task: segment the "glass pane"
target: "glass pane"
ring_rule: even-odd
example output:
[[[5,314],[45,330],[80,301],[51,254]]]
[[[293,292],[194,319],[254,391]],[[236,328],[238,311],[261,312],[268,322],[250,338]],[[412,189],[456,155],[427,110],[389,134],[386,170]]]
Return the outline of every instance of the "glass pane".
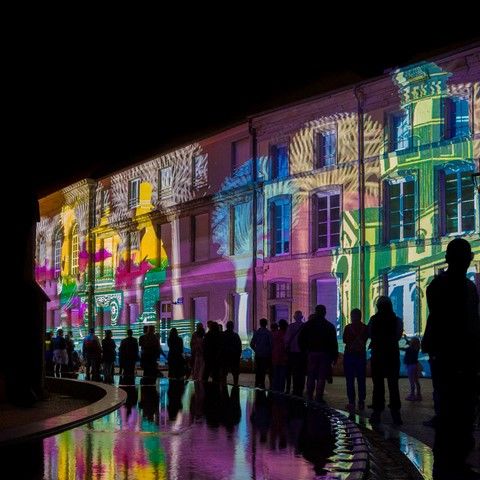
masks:
[[[332,208],[330,214],[330,219],[333,221],[338,220],[339,218],[340,211],[339,208]]]
[[[339,205],[339,195],[333,195],[331,196],[330,197],[330,206],[333,207],[338,207]]]
[[[415,233],[414,224],[406,224],[408,225],[404,225],[404,238],[411,238],[415,236]]]
[[[319,210],[322,209],[327,209],[327,197],[323,196],[324,197],[318,197],[317,203],[318,201],[318,206]]]
[[[333,234],[335,235],[331,235],[331,245],[332,247],[339,246],[340,244],[340,238],[339,234]]]
[[[394,199],[391,199],[389,204],[390,210],[390,212],[399,212],[400,210],[400,199],[398,198]]]
[[[390,184],[389,187],[389,192],[390,198],[400,196],[400,184]]]
[[[406,181],[408,182],[404,182],[403,191],[404,195],[409,195],[409,194],[413,195],[414,193],[414,182],[412,181]]]
[[[319,223],[326,222],[327,220],[327,210],[320,210],[318,213],[318,221]]]
[[[319,235],[318,238],[318,248],[326,248],[328,245],[327,240],[327,236],[325,235]]]
[[[318,234],[321,235],[325,235],[327,232],[327,224],[325,223],[320,223],[318,226]]]
[[[398,226],[391,226],[390,229],[389,233],[389,237],[391,240],[395,240],[400,238],[400,227]]]
[[[391,227],[395,227],[400,225],[400,212],[395,212],[390,215],[390,223]]]
[[[334,221],[336,222],[331,222],[330,231],[331,229],[331,234],[335,234],[339,233],[340,229],[340,222],[338,221]]]

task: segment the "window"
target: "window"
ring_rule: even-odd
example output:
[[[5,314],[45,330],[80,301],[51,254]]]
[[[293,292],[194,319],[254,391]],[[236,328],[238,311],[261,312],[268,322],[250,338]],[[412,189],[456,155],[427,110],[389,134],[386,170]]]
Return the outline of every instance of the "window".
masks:
[[[140,236],[138,231],[132,231],[134,232],[129,232],[128,237],[127,267],[128,272],[132,272],[138,270],[140,263]]]
[[[337,135],[336,130],[331,130],[323,132],[319,132],[316,136],[316,167],[321,168],[327,166],[333,165],[336,163],[337,147]]]
[[[194,156],[193,161],[192,167],[193,181],[193,188],[200,188],[206,186],[208,181],[208,162],[207,164],[208,156],[205,154],[202,154]]]
[[[322,276],[312,279],[311,284],[311,307],[313,312],[316,305],[324,305],[326,308],[326,319],[332,323],[337,328],[337,334],[339,334],[340,322],[340,283],[338,278],[331,276]]]
[[[54,278],[59,278],[61,273],[61,260],[62,240],[61,231],[57,230],[54,237],[53,246],[53,257],[54,261],[53,262]]]
[[[78,228],[78,224],[75,224],[72,229],[71,240],[71,270],[70,268],[71,275],[78,275],[79,259],[79,241]]]
[[[239,167],[248,160],[249,155],[250,151],[250,141],[248,137],[244,139],[242,139],[232,143],[231,169],[232,176],[235,171]]]
[[[164,167],[159,172],[159,197],[166,197],[171,196],[172,192],[172,182],[173,178],[172,173],[172,167]]]
[[[290,197],[281,197],[270,200],[270,223],[269,227],[270,237],[270,251],[272,256],[286,254],[290,252],[291,211]]]
[[[337,190],[336,192],[320,192],[314,195],[313,200],[313,213],[314,237],[313,241],[314,249],[331,248],[340,246],[340,194]]]
[[[140,179],[136,178],[138,179],[134,179],[129,182],[129,191],[128,202],[129,208],[135,208],[139,206],[140,200]]]
[[[270,299],[291,299],[292,295],[291,290],[291,282],[287,281],[277,281],[270,283]]]
[[[288,177],[288,172],[289,168],[288,161],[289,163],[288,152],[288,144],[279,144],[271,147],[271,179],[282,179]]]
[[[467,98],[456,97],[445,98],[444,107],[444,135],[446,139],[467,136],[470,134],[469,119],[469,103]]]
[[[402,111],[394,113],[390,117],[390,151],[395,151],[407,149],[409,147],[410,133],[410,119],[409,112]]]
[[[385,186],[386,208],[385,223],[387,235],[385,240],[402,240],[415,237],[415,184],[414,180],[406,179],[402,179],[394,182],[386,182]]]
[[[37,265],[42,265],[42,267],[45,263],[46,257],[46,244],[45,237],[41,236],[38,241],[38,248]]]
[[[101,191],[101,211],[102,215],[108,212],[110,205],[110,190],[106,189]]]
[[[456,171],[447,170],[440,172],[440,203],[441,211],[440,216],[441,224],[440,229],[442,234],[457,234],[475,231],[475,207],[474,188],[472,183],[470,170]]]
[[[232,236],[231,241],[231,255],[238,255],[246,253],[250,250],[252,225],[251,227],[251,203],[239,203],[232,207],[231,218],[231,226],[232,224],[231,232]]]

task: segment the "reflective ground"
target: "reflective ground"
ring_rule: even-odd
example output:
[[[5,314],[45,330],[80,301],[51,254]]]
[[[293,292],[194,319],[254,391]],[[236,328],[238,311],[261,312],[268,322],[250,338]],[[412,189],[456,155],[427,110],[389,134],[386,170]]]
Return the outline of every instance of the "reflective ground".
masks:
[[[122,479],[280,479],[345,478],[346,473],[328,473],[350,467],[352,443],[341,430],[341,425],[320,409],[307,408],[302,401],[247,388],[188,382],[176,382],[160,379],[156,385],[139,385],[127,387],[128,403],[118,410],[94,422],[43,440],[43,474],[45,479]]]

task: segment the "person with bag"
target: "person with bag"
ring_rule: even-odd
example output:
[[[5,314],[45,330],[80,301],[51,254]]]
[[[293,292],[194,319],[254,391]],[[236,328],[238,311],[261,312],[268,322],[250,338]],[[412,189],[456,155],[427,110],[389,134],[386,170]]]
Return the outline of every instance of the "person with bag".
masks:
[[[288,365],[289,377],[291,374],[293,381],[293,387],[292,394],[298,396],[303,396],[304,385],[305,383],[306,357],[301,350],[298,341],[299,334],[304,324],[302,311],[296,310],[293,317],[294,321],[288,327],[284,339],[288,357]],[[287,393],[290,393],[290,383],[287,377]]]

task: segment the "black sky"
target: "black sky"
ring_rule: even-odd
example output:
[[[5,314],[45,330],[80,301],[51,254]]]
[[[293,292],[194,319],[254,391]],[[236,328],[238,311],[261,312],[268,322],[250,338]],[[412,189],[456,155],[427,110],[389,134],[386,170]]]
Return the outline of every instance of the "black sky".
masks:
[[[12,96],[16,109],[12,121],[19,139],[11,162],[13,167],[28,177],[34,191],[42,195],[87,176],[98,177],[173,146],[192,140],[242,120],[246,115],[380,74],[387,68],[407,64],[477,40],[480,32],[463,27],[446,31],[435,28],[403,36],[389,30],[371,29],[366,34],[352,28],[347,35],[342,27],[325,29],[298,28],[298,33],[280,31],[272,26],[255,30],[251,25],[243,30],[225,25],[221,28],[210,25],[165,30],[161,23],[140,35],[122,27],[123,36],[105,34],[101,40],[89,35],[89,29],[71,34],[66,24],[61,33],[47,31],[32,39],[24,54],[18,58]],[[22,169],[27,156],[32,165],[27,172]]]

